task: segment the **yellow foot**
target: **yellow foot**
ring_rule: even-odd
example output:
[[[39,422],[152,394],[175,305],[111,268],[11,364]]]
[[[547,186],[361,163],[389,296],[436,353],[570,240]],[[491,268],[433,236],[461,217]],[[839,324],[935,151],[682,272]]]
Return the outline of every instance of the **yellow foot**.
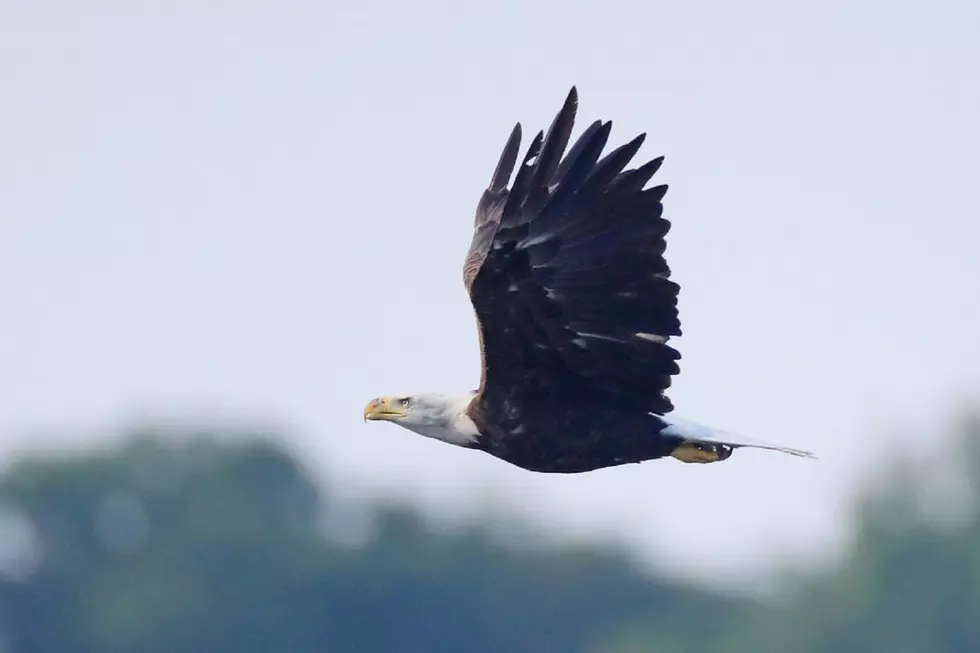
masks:
[[[707,463],[725,460],[731,456],[733,449],[727,446],[704,443],[687,442],[679,445],[671,452],[671,456],[682,462],[689,463]]]

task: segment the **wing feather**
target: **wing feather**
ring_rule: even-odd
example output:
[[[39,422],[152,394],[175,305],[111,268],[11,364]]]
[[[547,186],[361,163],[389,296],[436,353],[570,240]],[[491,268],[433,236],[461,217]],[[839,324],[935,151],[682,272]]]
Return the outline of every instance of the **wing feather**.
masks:
[[[661,156],[632,169],[627,168],[646,139],[644,133],[601,156],[611,133],[611,122],[596,121],[589,125],[566,153],[579,101],[573,87],[546,133],[539,132],[529,146],[509,190],[505,187],[516,163],[520,137],[518,127],[513,131],[477,210],[474,233],[463,274],[477,316],[483,366],[479,399],[485,412],[518,407],[539,397],[574,396],[597,388],[638,409],[665,415],[673,406],[665,394],[679,368],[680,355],[667,341],[681,332],[677,308],[678,285],[669,279],[670,273],[664,254],[670,222],[664,218],[662,201],[668,186],[645,187],[664,163]]]

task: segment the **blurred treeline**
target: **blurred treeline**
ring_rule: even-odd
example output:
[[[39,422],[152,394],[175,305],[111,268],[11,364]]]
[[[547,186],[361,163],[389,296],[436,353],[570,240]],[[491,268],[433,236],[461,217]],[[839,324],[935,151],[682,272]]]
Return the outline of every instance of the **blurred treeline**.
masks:
[[[176,440],[142,435],[112,450],[56,459],[41,457],[16,463],[0,477],[0,653],[326,653],[462,652],[713,653],[976,653],[980,646],[980,506],[964,503],[956,523],[931,520],[918,498],[925,480],[904,473],[901,465],[860,502],[858,531],[851,555],[831,573],[793,581],[785,594],[764,600],[726,597],[702,589],[649,579],[613,550],[524,550],[497,542],[489,529],[439,530],[406,508],[382,507],[368,524],[312,482],[297,458],[274,443],[226,435]],[[949,447],[950,460],[980,480],[980,424],[965,426]]]

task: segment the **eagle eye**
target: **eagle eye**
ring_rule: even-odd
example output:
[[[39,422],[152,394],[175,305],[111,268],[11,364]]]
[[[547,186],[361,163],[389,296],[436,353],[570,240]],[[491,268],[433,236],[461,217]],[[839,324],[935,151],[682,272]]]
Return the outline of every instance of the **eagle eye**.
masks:
[[[400,402],[402,406],[408,408],[411,404],[411,399],[406,397],[407,398],[402,398]]]

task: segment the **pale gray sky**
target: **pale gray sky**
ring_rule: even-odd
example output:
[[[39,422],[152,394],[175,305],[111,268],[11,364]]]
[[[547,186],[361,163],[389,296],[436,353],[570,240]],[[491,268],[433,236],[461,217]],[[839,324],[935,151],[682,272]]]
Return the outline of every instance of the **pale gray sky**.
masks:
[[[978,218],[980,7],[976,2],[558,2],[121,2],[0,2],[0,398],[2,455],[35,446],[75,446],[138,415],[205,415],[286,423],[311,460],[354,497],[403,496],[441,515],[467,516],[496,498],[505,514],[525,514],[559,536],[622,540],[648,561],[673,563],[683,571],[742,574],[833,552],[846,540],[847,496],[890,446],[933,452],[958,401],[980,391]],[[546,127],[572,83],[581,90],[580,123],[612,118],[614,142],[648,131],[641,157],[667,156],[657,181],[668,182],[669,260],[681,289],[683,371],[671,394],[681,416],[819,452],[817,463],[767,453],[741,452],[723,465],[689,466],[668,460],[573,477],[532,475],[480,455],[425,440],[390,425],[363,425],[360,408],[372,396],[399,390],[469,390],[480,377],[474,319],[459,273],[476,202],[515,120],[530,132]]]

